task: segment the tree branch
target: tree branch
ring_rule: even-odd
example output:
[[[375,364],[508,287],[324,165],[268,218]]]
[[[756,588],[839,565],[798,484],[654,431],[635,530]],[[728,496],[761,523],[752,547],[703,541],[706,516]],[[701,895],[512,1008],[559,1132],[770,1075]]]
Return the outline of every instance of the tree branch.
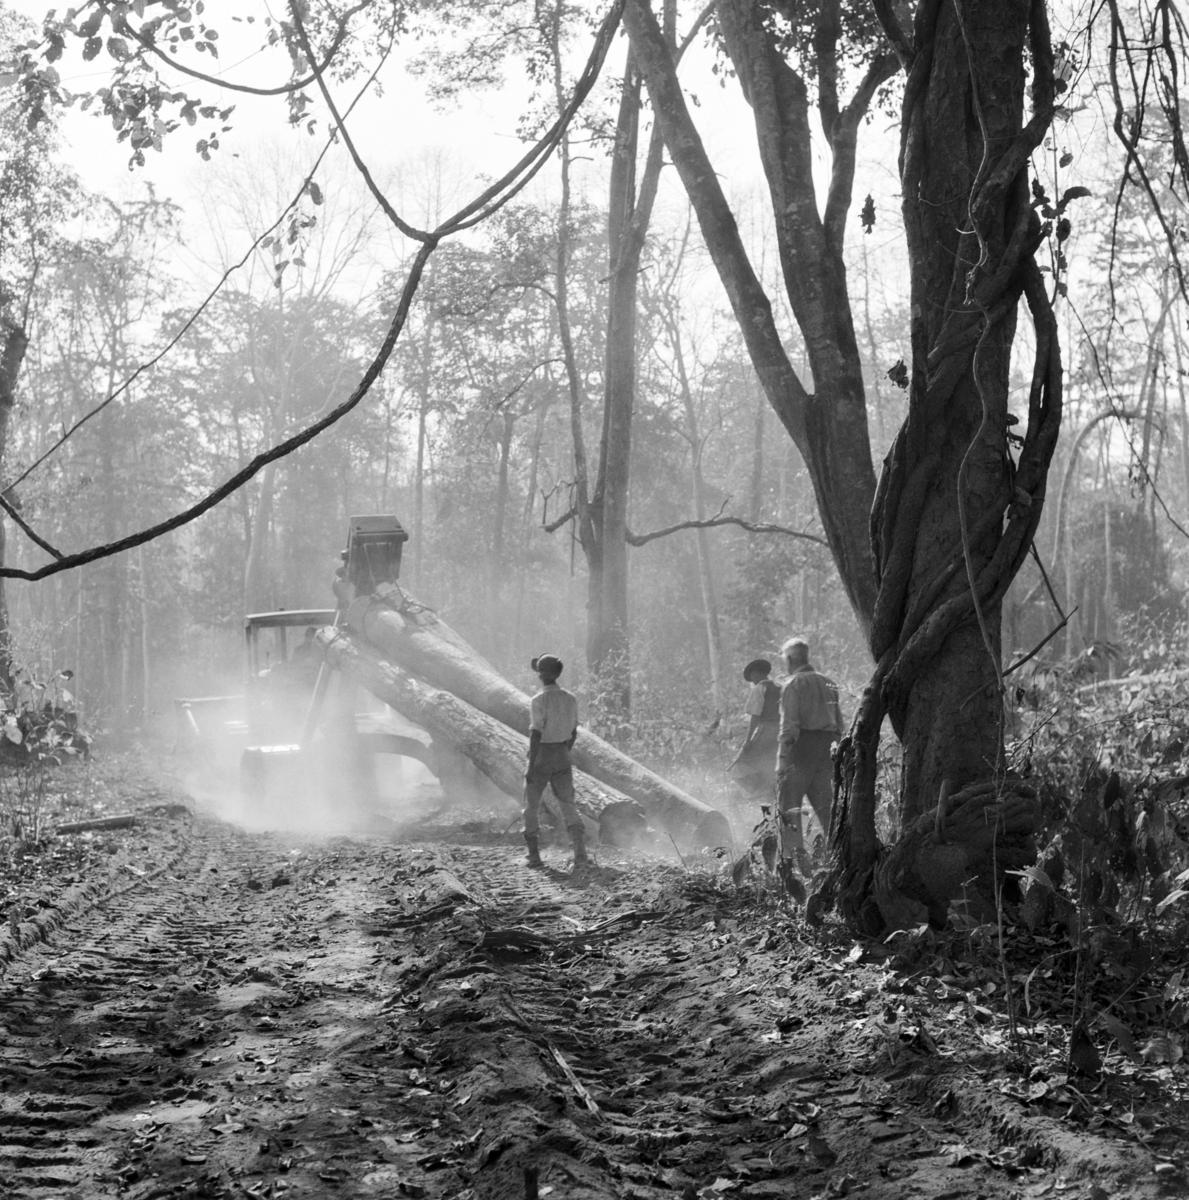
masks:
[[[892,0],[872,0],[872,6],[887,38],[893,47],[904,69],[908,71],[912,65],[915,54],[911,39],[906,35],[893,6]]]
[[[713,518],[686,521],[643,534],[634,534],[629,530],[626,535],[627,544],[637,547],[680,531],[694,529],[724,526],[737,526],[751,533],[766,534],[779,534],[809,541],[828,549],[828,544],[823,537],[803,531],[799,531],[775,524],[749,521],[738,517],[720,515]]]
[[[425,242],[432,236],[427,232],[412,226],[399,215],[376,183],[369,169],[363,160],[347,128],[344,117],[339,110],[324,80],[323,68],[315,65],[314,54],[300,14],[300,6],[297,0],[290,0],[289,7],[294,29],[301,48],[311,66],[319,91],[333,118],[337,132],[341,135],[357,171],[380,208],[401,233],[413,240]]]
[[[367,394],[389,358],[404,325],[425,265],[437,245],[436,239],[420,245],[403,289],[397,308],[384,340],[360,381],[349,397],[316,422],[255,457],[222,485],[188,508],[158,523],[111,543],[64,556],[37,569],[28,570],[0,566],[0,577],[36,580],[140,546],[193,521],[237,490],[268,464],[289,454],[315,437],[355,408]]]
[[[133,28],[125,16],[112,20],[113,29],[127,34],[145,50],[182,74],[222,89],[259,96],[274,96],[291,94],[313,83],[329,66],[346,36],[348,23],[355,14],[370,5],[371,0],[362,0],[340,16],[337,31],[327,52],[320,65],[314,67],[313,73],[307,77],[274,87],[259,87],[243,84],[237,84],[190,67],[159,48],[154,41],[140,30]],[[100,0],[102,8],[112,17],[111,8],[107,0]]]
[[[572,507],[560,517],[550,522],[543,523],[542,528],[546,533],[554,533],[576,517],[576,509]]]

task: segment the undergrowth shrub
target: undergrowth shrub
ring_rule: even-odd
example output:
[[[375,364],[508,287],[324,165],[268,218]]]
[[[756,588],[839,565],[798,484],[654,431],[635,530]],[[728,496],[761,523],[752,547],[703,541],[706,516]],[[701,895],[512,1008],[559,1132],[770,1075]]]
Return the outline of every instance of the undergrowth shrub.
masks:
[[[1021,897],[1006,915],[1019,923],[1018,947],[1031,935],[1044,954],[1044,978],[1055,983],[1073,1021],[1101,1032],[1132,1058],[1160,1062],[1178,1062],[1189,1045],[1189,788],[1189,717],[1183,699],[1184,683],[1174,671],[1143,678],[1085,682],[1085,673],[1050,671],[1025,700],[1031,708],[1011,752],[1012,767],[1035,784],[1043,811],[1037,862],[1019,872]],[[1142,1028],[1148,1037],[1142,1048],[1135,1032]]]
[[[47,782],[50,770],[70,760],[90,758],[91,737],[80,729],[73,694],[66,688],[74,673],[63,669],[43,683],[19,667],[15,672],[12,692],[0,692],[0,835],[18,844],[37,843],[42,837],[46,811]]]

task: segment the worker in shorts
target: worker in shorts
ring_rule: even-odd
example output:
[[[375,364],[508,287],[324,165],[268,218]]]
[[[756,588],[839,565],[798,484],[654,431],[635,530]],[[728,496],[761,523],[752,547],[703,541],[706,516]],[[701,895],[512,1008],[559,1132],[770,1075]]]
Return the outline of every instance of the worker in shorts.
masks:
[[[588,865],[582,820],[574,804],[573,774],[570,755],[577,733],[577,700],[572,694],[557,685],[564,664],[555,655],[543,654],[532,660],[531,665],[542,685],[542,690],[532,697],[530,709],[529,751],[525,780],[524,836],[528,849],[528,866],[542,867],[539,844],[539,810],[545,787],[551,786],[573,844],[575,868]]]

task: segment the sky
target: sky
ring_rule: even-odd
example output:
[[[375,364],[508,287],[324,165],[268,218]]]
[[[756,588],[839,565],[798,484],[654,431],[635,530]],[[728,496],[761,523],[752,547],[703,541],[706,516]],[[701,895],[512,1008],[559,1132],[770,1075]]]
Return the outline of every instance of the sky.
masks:
[[[61,122],[66,158],[88,187],[119,201],[143,195],[146,185],[182,206],[181,232],[170,264],[182,290],[177,302],[197,303],[285,207],[324,144],[329,118],[315,94],[318,137],[289,127],[284,97],[258,98],[184,79],[177,85],[206,102],[235,107],[231,128],[208,164],[193,150],[196,138],[210,134],[202,121],[166,137],[163,152],[146,151],[146,165],[129,170],[129,147],[117,142],[109,120],[71,108]],[[381,77],[382,95],[366,95],[347,122],[364,160],[398,209],[416,225],[429,226],[477,194],[488,180],[507,171],[527,148],[515,131],[530,94],[527,79],[512,77],[498,90],[464,96],[451,110],[430,103],[425,85],[395,55]],[[695,45],[683,61],[682,74],[692,85],[692,112],[762,274],[773,279],[773,295],[780,301],[772,221],[751,115],[733,78],[710,74],[709,51]],[[850,243],[893,282],[871,285],[889,295],[903,294],[903,244],[896,173],[897,120],[886,112],[875,112],[862,129]],[[328,199],[319,221],[327,229],[344,214],[372,213],[367,248],[342,276],[335,292],[350,302],[364,302],[383,274],[407,259],[412,249],[381,217],[343,151],[333,151],[316,180]],[[282,84],[289,76],[288,56],[276,48],[261,50],[262,27],[225,19],[220,25],[220,60],[190,53],[188,62],[242,84]],[[688,202],[674,171],[664,174],[653,228],[681,229],[688,219]],[[58,65],[65,89],[79,93],[104,84],[108,73],[103,57],[87,64],[73,48]],[[708,315],[728,307],[721,284],[708,263],[689,273],[688,305]],[[594,205],[606,204],[605,159],[600,151],[581,152],[575,170],[579,192],[585,186]],[[555,204],[558,172],[551,165],[530,186],[526,199]],[[876,195],[877,222],[873,237],[861,234],[857,213],[868,191]],[[250,271],[265,288],[272,282],[269,262],[256,254],[234,285],[250,286]],[[603,73],[611,82],[622,74],[627,41],[621,34],[611,48]],[[9,5],[39,22],[51,6],[32,0],[8,0]],[[234,13],[264,12],[268,0],[235,0]],[[342,84],[333,89],[339,108],[346,108],[355,94]],[[435,187],[447,193],[434,213],[426,211]],[[829,179],[824,153],[817,173],[820,188]],[[590,39],[575,38],[576,56],[588,53]]]
[[[518,144],[504,122],[503,105],[474,105],[464,111],[436,111],[425,98],[423,85],[398,68],[384,72],[384,98],[366,97],[348,124],[371,162],[415,157],[444,145],[482,171],[518,154]],[[193,185],[188,178],[201,163],[193,145],[205,132],[205,123],[182,129],[166,140],[162,153],[149,152],[145,166],[130,171],[127,147],[118,143],[108,120],[74,109],[64,117],[63,128],[68,157],[85,182],[97,189],[118,195],[133,180],[145,179],[164,192],[180,192]],[[312,161],[322,141],[288,128],[283,97],[259,97],[215,89],[199,81],[183,81],[181,85],[212,104],[235,105],[231,132],[222,136],[222,158],[248,158],[261,140],[293,143]],[[261,48],[262,27],[229,21],[220,24],[221,57],[216,63],[204,55],[190,55],[187,62],[239,84],[274,85],[287,81],[288,57],[277,49]],[[58,65],[65,89],[78,93],[103,84],[108,76],[106,55],[88,64],[78,54],[67,54]],[[8,0],[9,6],[37,21],[56,6],[31,0]],[[352,94],[341,88],[335,100],[344,108]],[[252,5],[236,5],[237,11],[247,11]],[[395,128],[391,112],[401,113]],[[325,117],[318,124],[326,131]]]
[[[366,161],[381,177],[408,164],[436,157],[453,165],[452,176],[475,181],[465,192],[477,191],[483,176],[503,173],[525,149],[516,132],[516,122],[528,99],[527,81],[510,77],[500,90],[467,97],[450,111],[428,101],[424,81],[411,76],[396,57],[382,75],[383,96],[366,96],[347,123]],[[163,153],[149,152],[145,167],[129,172],[127,146],[117,144],[109,123],[92,115],[71,110],[62,123],[70,161],[89,186],[118,198],[150,181],[159,192],[179,198],[203,190],[202,165],[193,144],[205,132],[202,122],[167,139]],[[695,117],[711,148],[714,162],[730,188],[746,191],[762,180],[748,111],[732,81],[725,87],[705,83],[706,92],[695,98]],[[232,131],[222,136],[221,160],[249,159],[261,142],[294,147],[295,161],[311,161],[323,142],[287,128],[284,98],[259,98],[227,91],[220,96],[207,85],[185,80],[182,85],[210,102],[236,105]],[[261,49],[262,26],[226,20],[219,25],[221,53],[217,64],[204,55],[190,55],[189,62],[239,83],[284,83],[288,74],[288,57],[276,49]],[[862,135],[880,163],[877,170],[885,183],[894,183],[894,159],[897,136],[893,120],[880,115]],[[80,92],[102,84],[107,74],[102,58],[86,64],[76,52],[58,64],[66,89]],[[37,21],[53,6],[35,0],[8,0],[9,6]],[[609,55],[605,72],[620,74],[626,45],[621,35]],[[276,4],[235,3],[236,13],[276,8]],[[344,108],[352,93],[339,86],[335,100]],[[325,114],[320,113],[319,130],[327,129]],[[690,63],[702,80],[701,63]]]

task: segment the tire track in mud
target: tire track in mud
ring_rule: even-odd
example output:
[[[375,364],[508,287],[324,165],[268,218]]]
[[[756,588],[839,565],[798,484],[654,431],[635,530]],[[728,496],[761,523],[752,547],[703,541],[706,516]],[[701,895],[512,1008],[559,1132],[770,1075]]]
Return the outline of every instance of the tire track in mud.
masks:
[[[0,979],[0,1087],[0,1177],[6,1178],[7,1195],[99,1195],[106,1185],[114,1195],[118,1179],[104,1127],[123,1122],[139,1105],[177,1085],[181,1074],[171,1063],[170,1045],[161,1035],[177,995],[161,987],[160,979],[183,973],[200,982],[203,971],[195,965],[235,934],[231,924],[210,913],[210,884],[202,877],[246,866],[255,851],[227,827],[207,826],[196,833],[170,866],[139,883],[96,897],[88,909],[67,918],[68,926],[47,934],[51,941],[18,957]]]
[[[212,822],[197,822],[184,859],[111,904],[78,914],[48,942],[21,955],[0,978],[0,1190],[6,1200],[96,1200],[103,1197],[241,1195],[237,1178],[268,1173],[261,1139],[317,1109],[310,1096],[339,1048],[375,1022],[374,952],[363,937],[359,915],[394,865],[385,848],[348,842],[312,847],[269,835],[248,835]],[[325,1181],[315,1180],[306,1194],[325,1194]],[[321,1126],[310,1135],[316,1144],[328,1132]],[[278,1152],[283,1171],[292,1164]]]
[[[876,973],[823,962],[812,951],[754,920],[735,921],[721,895],[678,872],[595,872],[584,884],[558,872],[508,874],[506,852],[459,848],[443,856],[469,888],[475,907],[460,906],[424,933],[425,957],[405,974],[407,1016],[418,1016],[429,1063],[455,1074],[456,1112],[467,1120],[466,1197],[501,1200],[528,1194],[529,1181],[566,1200],[659,1200],[666,1196],[807,1199],[852,1193],[891,1198],[972,1195],[1006,1198],[1106,1185],[1101,1194],[1136,1198],[1161,1194],[1148,1152],[1023,1111],[1014,1101],[997,1102],[985,1079],[917,1032],[909,1014],[890,1019],[898,999],[871,985]],[[613,936],[574,934],[636,909],[641,920],[625,922]],[[552,940],[552,946],[483,936],[498,927]],[[468,1061],[459,1074],[460,1029],[467,1029]]]

